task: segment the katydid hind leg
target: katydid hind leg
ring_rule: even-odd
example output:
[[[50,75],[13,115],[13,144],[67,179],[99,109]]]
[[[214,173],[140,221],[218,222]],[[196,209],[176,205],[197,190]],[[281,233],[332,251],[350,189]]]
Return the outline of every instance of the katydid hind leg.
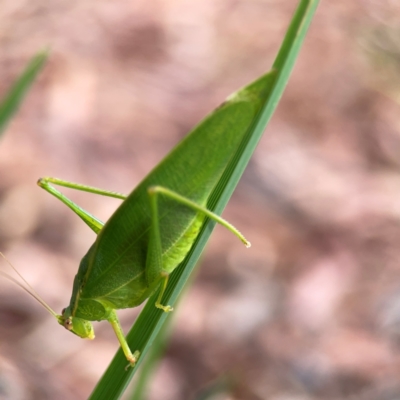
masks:
[[[156,307],[163,310],[165,312],[169,312],[173,311],[173,307],[169,305],[164,306],[164,305],[161,304],[161,301],[167,286],[169,278],[169,274],[167,273],[165,273],[163,277],[161,282],[161,286],[158,297],[155,304]]]
[[[201,213],[225,227],[234,234],[249,248],[251,243],[231,224],[216,214],[204,207],[162,186],[153,186],[148,189],[151,211],[151,218],[152,218],[149,243],[147,251],[146,268],[146,278],[149,286],[161,279],[161,287],[158,298],[156,302],[156,307],[162,309],[167,312],[173,309],[170,305],[165,306],[161,304],[162,297],[166,289],[168,281],[169,275],[163,268],[162,259],[162,252],[160,228],[158,214],[158,204],[157,199],[160,194],[178,202],[192,209],[197,212]]]
[[[240,231],[227,221],[218,215],[204,207],[181,195],[173,191],[162,186],[154,186],[148,189],[150,196],[156,199],[158,195],[162,195],[167,197],[198,212],[203,214],[207,217],[228,229],[230,231],[241,240],[246,247],[250,247],[251,243],[240,233]],[[156,202],[156,200],[153,201]]]
[[[151,223],[149,243],[147,249],[146,266],[145,270],[147,283],[149,287],[154,285],[161,281],[161,288],[156,303],[156,307],[166,312],[173,311],[172,307],[168,305],[165,306],[160,304],[168,282],[169,274],[163,269],[162,258],[162,251],[160,229],[158,214],[157,196],[149,191],[149,198],[151,210]]]

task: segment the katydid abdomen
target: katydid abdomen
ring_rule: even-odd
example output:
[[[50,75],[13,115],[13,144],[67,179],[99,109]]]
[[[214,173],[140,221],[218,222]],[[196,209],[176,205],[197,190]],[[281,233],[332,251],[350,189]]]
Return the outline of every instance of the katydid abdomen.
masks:
[[[70,305],[77,308],[73,315],[90,321],[98,321],[106,319],[109,313],[107,308],[119,309],[136,307],[148,298],[159,287],[162,277],[160,277],[160,281],[149,285],[146,279],[144,268],[136,267],[135,262],[124,257],[121,258],[120,265],[120,273],[124,273],[127,283],[118,288],[112,285],[109,293],[103,294],[107,287],[102,285],[100,293],[96,291],[95,287],[89,287],[91,296],[85,297],[85,286],[82,281],[80,273],[84,276],[87,269],[87,257],[82,260],[80,268],[76,277],[76,283],[77,290],[81,290],[80,296],[76,296],[74,290]],[[162,256],[163,265],[166,272],[172,272],[176,267],[184,258],[195,240],[204,219],[203,215],[197,215],[194,221],[174,245],[166,249]],[[90,250],[86,256],[90,257]],[[136,275],[133,275],[134,271],[136,271]]]

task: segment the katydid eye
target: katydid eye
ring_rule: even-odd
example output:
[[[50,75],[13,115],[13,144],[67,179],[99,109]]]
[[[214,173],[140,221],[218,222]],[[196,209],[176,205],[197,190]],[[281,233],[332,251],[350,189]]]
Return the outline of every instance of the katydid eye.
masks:
[[[68,330],[72,330],[72,328],[73,328],[71,319],[68,318],[68,320],[67,318],[64,322],[64,327]]]

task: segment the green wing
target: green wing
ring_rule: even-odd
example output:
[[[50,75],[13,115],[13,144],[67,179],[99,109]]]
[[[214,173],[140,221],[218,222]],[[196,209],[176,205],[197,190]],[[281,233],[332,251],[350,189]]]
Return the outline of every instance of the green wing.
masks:
[[[113,308],[122,308],[133,307],[146,299],[154,288],[147,288],[144,274],[151,217],[147,188],[153,185],[164,186],[202,205],[206,205],[209,196],[240,144],[259,109],[265,86],[263,80],[271,78],[267,75],[233,96],[200,124],[181,142],[172,151],[141,183],[126,199],[107,222],[99,234],[96,241],[85,257],[87,261],[78,271],[82,284],[80,290],[80,299],[95,299],[105,302]],[[195,237],[196,229],[201,221],[195,212],[173,201],[161,198],[159,204],[159,214],[161,233],[163,260],[171,272],[187,252]],[[175,252],[171,257],[172,248],[181,249],[181,256]],[[168,263],[172,257],[174,263]]]

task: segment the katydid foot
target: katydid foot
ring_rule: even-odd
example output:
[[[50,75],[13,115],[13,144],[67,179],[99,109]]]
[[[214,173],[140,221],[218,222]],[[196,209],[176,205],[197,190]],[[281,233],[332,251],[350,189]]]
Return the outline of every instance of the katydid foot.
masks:
[[[161,309],[165,312],[171,312],[175,309],[173,307],[169,305],[165,306],[161,305],[163,304],[157,303],[155,304],[156,308]]]
[[[125,369],[127,371],[130,367],[134,368],[139,358],[140,354],[140,353],[137,349],[132,355],[127,357],[127,359],[129,362]]]

